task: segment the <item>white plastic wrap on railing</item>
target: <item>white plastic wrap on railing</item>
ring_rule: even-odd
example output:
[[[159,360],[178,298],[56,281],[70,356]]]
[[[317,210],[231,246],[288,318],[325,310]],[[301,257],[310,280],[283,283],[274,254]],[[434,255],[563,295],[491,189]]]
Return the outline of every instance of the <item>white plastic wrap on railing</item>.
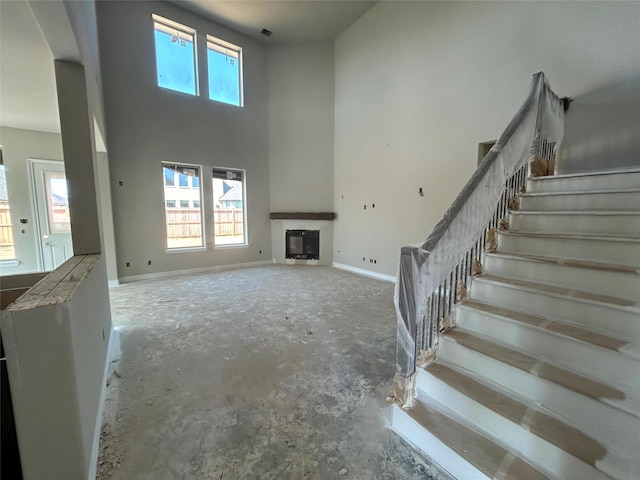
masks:
[[[434,292],[481,236],[496,208],[508,179],[530,160],[534,138],[541,137],[558,145],[563,137],[564,115],[563,103],[549,87],[543,73],[539,72],[533,76],[527,97],[523,105],[434,229],[422,244],[402,247],[394,298],[398,324],[398,374],[404,377],[412,375],[415,371],[416,327],[425,318],[427,298]]]

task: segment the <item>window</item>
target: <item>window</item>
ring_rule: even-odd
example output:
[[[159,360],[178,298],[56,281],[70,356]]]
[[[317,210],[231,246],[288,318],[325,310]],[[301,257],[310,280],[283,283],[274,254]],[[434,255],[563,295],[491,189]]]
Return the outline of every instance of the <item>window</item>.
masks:
[[[214,220],[214,242],[215,246],[228,245],[247,245],[246,225],[245,170],[219,168],[215,167],[213,171]]]
[[[164,169],[165,186],[175,186],[175,178],[174,171],[167,168]]]
[[[0,261],[5,260],[11,260],[15,259],[15,249],[12,224],[7,187],[5,167],[1,164],[2,155],[2,151],[0,148]]]
[[[242,50],[240,47],[208,35],[207,38],[207,52],[209,99],[237,106],[243,106],[242,78]]]
[[[197,78],[195,30],[157,15],[153,15],[156,53],[157,78],[158,86],[192,95],[197,95]]]
[[[167,237],[167,249],[204,247],[203,226],[203,220],[200,207],[201,201],[201,192],[199,179],[201,174],[199,166],[179,164],[165,164],[163,167],[166,227]],[[193,179],[183,188],[176,188],[167,184],[167,178],[175,178],[176,174],[182,187],[182,177]],[[198,182],[193,182],[194,178],[198,178]],[[189,208],[190,201],[194,208]],[[175,205],[180,206],[178,210]]]
[[[188,183],[188,176],[183,174],[179,174],[179,186],[181,187],[185,187],[185,188],[189,186]]]
[[[60,234],[71,233],[69,205],[68,200],[67,183],[64,173],[45,172],[44,176],[45,184],[45,193],[47,201],[47,217],[49,225],[49,233],[54,234]]]

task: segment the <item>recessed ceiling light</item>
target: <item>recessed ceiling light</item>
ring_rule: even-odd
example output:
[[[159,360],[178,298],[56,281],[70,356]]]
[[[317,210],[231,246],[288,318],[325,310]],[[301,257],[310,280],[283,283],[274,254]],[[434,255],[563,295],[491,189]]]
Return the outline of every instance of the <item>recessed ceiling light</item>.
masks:
[[[272,35],[272,31],[269,30],[265,28],[263,28],[260,33],[265,36],[270,37]]]

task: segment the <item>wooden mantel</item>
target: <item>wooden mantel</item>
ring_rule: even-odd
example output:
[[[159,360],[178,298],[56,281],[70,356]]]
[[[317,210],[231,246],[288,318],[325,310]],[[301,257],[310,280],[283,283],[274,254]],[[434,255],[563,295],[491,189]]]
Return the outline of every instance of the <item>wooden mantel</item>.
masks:
[[[270,213],[270,220],[328,220],[333,221],[335,218],[335,212],[274,212]]]

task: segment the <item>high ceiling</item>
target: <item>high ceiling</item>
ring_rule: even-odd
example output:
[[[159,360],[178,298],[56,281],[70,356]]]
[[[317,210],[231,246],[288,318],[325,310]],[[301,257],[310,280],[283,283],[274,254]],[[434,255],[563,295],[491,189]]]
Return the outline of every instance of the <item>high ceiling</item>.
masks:
[[[0,125],[26,129],[54,132],[60,132],[55,84],[53,56],[26,1],[0,1]]]
[[[272,44],[309,42],[335,38],[373,6],[377,1],[346,0],[215,0],[173,0],[174,4],[224,25],[253,38]],[[273,32],[272,37],[265,37],[259,33],[264,28]]]
[[[60,132],[54,74],[53,55],[43,36],[27,1],[12,1],[0,0],[0,125],[19,128],[53,132]],[[216,22],[268,44],[298,43],[332,39],[342,32],[376,3],[375,1],[344,0],[261,0],[231,0],[173,0],[173,4]],[[264,27],[274,33],[270,38],[259,33]]]

